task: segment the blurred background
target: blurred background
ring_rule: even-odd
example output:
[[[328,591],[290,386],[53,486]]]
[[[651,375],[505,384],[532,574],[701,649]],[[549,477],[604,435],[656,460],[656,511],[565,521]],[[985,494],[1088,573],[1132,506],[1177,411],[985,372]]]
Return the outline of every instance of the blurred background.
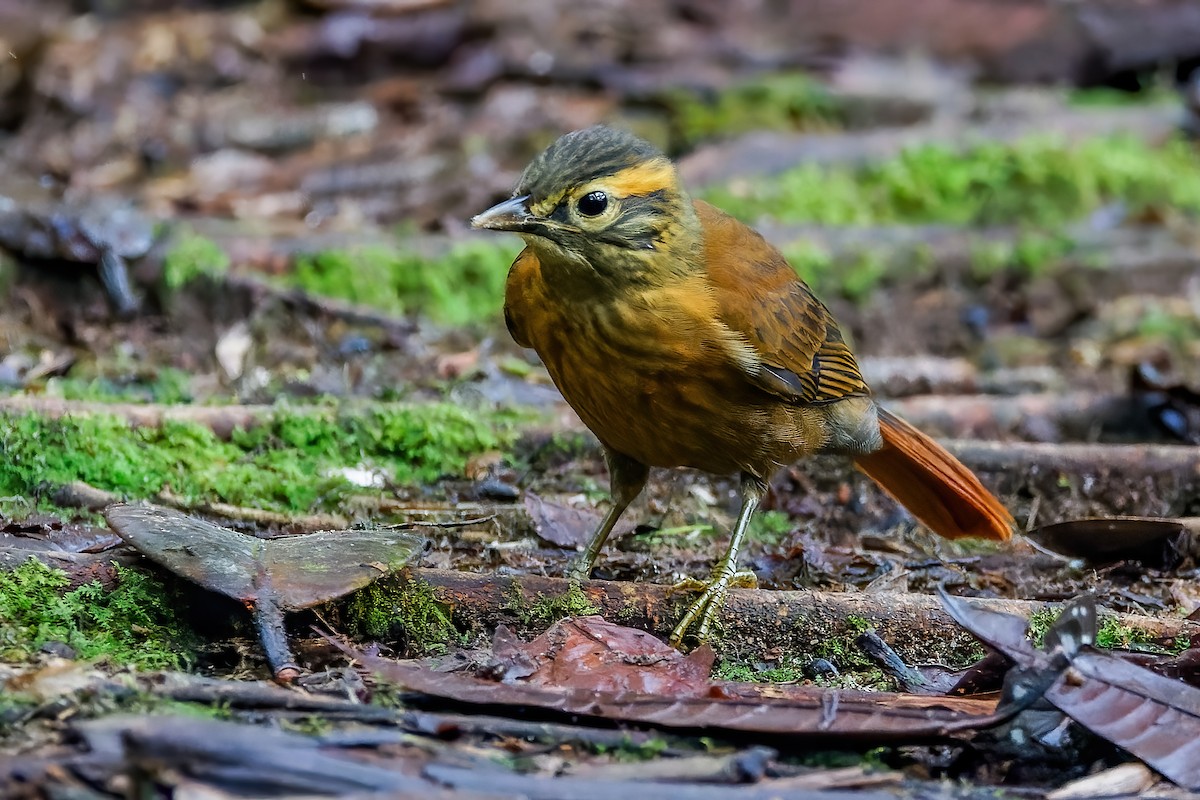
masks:
[[[520,242],[466,231],[468,217],[508,194],[526,162],[559,134],[602,121],[631,128],[676,157],[690,189],[764,231],[835,310],[882,397],[901,398],[914,421],[943,436],[1037,440],[1200,442],[1200,230],[1200,169],[1191,135],[1200,125],[1200,3],[1180,0],[914,0],[902,4],[869,0],[593,0],[286,0],[189,2],[0,0],[0,382],[12,407],[38,399],[269,403],[285,398],[426,399],[545,410],[570,420],[535,358],[512,345],[501,321],[503,280]],[[1155,492],[1084,498],[1107,511],[1188,512],[1195,495]]]

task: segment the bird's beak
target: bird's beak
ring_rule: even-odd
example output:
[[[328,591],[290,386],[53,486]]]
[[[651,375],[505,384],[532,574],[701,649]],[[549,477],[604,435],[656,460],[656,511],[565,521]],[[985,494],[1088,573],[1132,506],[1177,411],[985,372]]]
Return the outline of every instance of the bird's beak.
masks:
[[[535,218],[530,212],[528,206],[529,196],[522,196],[513,198],[500,203],[473,217],[470,224],[472,228],[516,232],[528,231],[530,224]]]

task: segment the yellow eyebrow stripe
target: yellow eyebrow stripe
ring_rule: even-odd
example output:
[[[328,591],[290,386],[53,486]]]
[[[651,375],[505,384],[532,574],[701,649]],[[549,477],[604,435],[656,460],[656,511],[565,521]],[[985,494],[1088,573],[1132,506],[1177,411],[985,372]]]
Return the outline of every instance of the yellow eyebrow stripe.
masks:
[[[677,181],[674,166],[665,159],[658,159],[624,169],[598,182],[618,197],[645,196],[661,190],[674,189]]]

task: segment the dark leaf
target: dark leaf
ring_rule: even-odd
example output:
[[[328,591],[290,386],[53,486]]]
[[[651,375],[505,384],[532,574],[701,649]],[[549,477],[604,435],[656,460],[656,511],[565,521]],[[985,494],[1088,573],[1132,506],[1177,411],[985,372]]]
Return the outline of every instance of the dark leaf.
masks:
[[[1135,517],[1116,517],[1112,518],[1084,518],[1048,525],[1028,534],[1030,538],[1048,549],[1066,556],[1086,559],[1089,563],[1100,564],[1123,560],[1137,561],[1153,568],[1170,569],[1178,563],[1181,550],[1181,538],[1188,528],[1184,520]]]
[[[530,491],[525,491],[523,502],[536,534],[544,540],[560,547],[579,548],[585,547],[602,520],[602,515],[593,509],[578,508],[549,501]],[[618,522],[608,540],[612,542],[634,531],[635,524]]]
[[[1047,635],[1048,653],[1034,650],[1022,634],[1014,634],[1019,618],[973,607],[967,601],[950,596],[943,590],[939,592],[948,612],[974,634],[1018,663],[1006,684],[1006,697],[998,713],[1014,714],[1025,709],[1035,710],[1042,698],[1093,733],[1123,748],[1180,785],[1190,789],[1200,788],[1200,690],[1133,664],[1113,654],[1090,648],[1095,629],[1095,608],[1089,596],[1069,606]],[[1047,716],[1047,731],[1058,726]]]

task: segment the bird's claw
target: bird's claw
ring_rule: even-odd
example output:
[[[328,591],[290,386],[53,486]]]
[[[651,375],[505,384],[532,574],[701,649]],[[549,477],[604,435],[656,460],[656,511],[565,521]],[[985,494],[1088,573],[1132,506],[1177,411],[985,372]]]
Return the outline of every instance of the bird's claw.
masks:
[[[679,648],[692,625],[699,623],[696,628],[695,637],[698,642],[702,643],[707,640],[712,625],[723,606],[728,590],[733,587],[742,588],[757,588],[757,578],[753,572],[746,570],[736,572],[722,568],[709,583],[690,578],[677,583],[674,588],[678,590],[693,590],[702,587],[703,593],[688,608],[683,617],[674,629],[668,642],[674,647]]]

